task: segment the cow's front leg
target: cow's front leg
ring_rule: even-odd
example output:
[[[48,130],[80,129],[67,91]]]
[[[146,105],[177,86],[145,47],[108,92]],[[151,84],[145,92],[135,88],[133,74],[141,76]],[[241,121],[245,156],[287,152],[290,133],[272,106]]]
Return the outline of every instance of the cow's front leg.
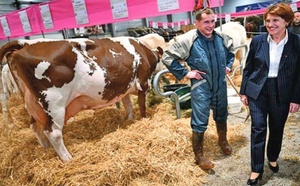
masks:
[[[52,145],[57,153],[61,160],[65,162],[70,160],[72,157],[70,153],[68,151],[64,144],[62,133],[63,124],[60,128],[57,124],[54,123],[52,126],[52,131],[45,130],[44,133],[49,140]]]
[[[142,117],[146,117],[146,92],[142,91],[138,91],[138,100],[140,111]]]

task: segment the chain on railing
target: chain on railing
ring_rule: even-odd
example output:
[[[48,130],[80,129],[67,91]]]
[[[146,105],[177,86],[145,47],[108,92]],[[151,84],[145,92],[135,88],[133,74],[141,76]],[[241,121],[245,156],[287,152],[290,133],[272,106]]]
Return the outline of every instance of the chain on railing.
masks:
[[[241,76],[243,72],[243,70],[245,63],[248,53],[248,46],[247,44],[243,44],[243,45],[238,46],[233,49],[237,50],[241,48],[245,47],[245,51],[244,55],[241,60],[239,65],[233,69],[232,74],[229,76],[227,77],[232,78],[235,76],[237,70],[240,68]]]

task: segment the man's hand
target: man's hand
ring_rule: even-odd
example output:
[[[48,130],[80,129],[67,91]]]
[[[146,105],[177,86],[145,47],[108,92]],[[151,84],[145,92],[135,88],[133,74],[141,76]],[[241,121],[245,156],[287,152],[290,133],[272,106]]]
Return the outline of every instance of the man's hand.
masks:
[[[191,70],[193,71],[189,71],[187,75],[185,76],[190,79],[194,78],[198,80],[203,79],[203,76],[202,78],[201,74],[205,74],[207,73],[197,70]]]

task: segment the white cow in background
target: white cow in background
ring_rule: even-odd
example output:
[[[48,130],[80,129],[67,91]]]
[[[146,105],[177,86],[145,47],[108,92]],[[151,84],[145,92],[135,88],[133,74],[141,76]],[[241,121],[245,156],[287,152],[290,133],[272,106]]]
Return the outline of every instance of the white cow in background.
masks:
[[[215,29],[218,32],[222,32],[226,34],[232,38],[233,40],[234,46],[235,48],[242,45],[247,45],[247,36],[245,27],[238,22],[226,22],[228,23],[223,24]],[[240,64],[242,64],[243,56],[245,60],[246,52],[245,47],[241,47],[235,51],[235,57],[239,60]]]
[[[10,97],[13,94],[20,95],[20,92],[18,87],[12,75],[8,65],[6,64],[5,63],[2,67],[1,76],[2,81],[2,85],[3,93],[0,94],[0,99],[2,108],[3,120],[7,125],[10,128],[14,127],[13,126],[13,121],[10,113],[8,110],[7,101]]]
[[[20,94],[20,92],[13,77],[11,73],[8,65],[6,64],[5,63],[2,67],[2,76],[1,74],[2,81],[3,91],[5,95],[6,99],[7,99],[13,94]]]
[[[147,47],[150,49],[156,49],[158,47],[163,47],[166,43],[164,37],[163,37],[160,35],[155,33],[151,33],[146,35],[138,37],[137,39]],[[161,62],[160,61],[157,65],[154,73],[156,73],[163,69],[163,63]]]
[[[158,47],[159,45],[160,47],[163,46],[165,44],[165,40],[164,37],[163,37],[158,34],[155,33],[151,33],[143,36],[138,37],[137,39],[150,49],[154,49]]]

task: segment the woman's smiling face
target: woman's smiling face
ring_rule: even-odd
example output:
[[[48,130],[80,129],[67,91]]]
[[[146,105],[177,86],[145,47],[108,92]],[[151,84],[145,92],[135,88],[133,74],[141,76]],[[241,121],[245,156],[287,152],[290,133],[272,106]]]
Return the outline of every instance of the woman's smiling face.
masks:
[[[266,20],[265,20],[267,31],[268,29],[269,34],[273,36],[280,35],[284,33],[288,24],[284,19],[279,16],[270,14],[268,14]]]

